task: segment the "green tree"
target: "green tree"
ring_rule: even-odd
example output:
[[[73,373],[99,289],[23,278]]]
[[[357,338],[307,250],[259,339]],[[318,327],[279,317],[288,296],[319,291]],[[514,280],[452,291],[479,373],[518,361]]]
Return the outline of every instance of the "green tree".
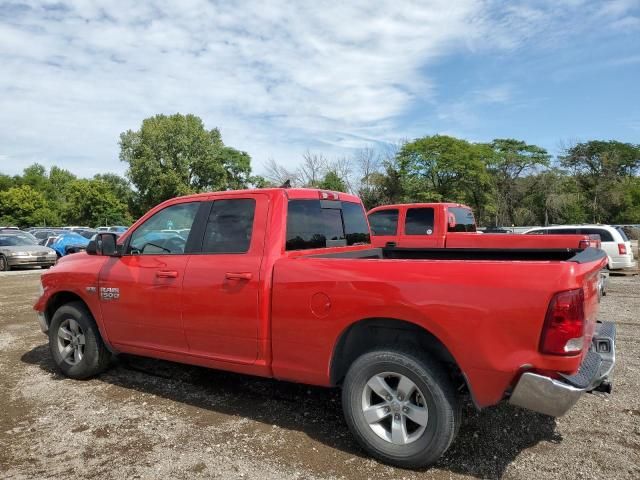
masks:
[[[594,141],[579,143],[567,149],[560,159],[562,165],[569,170],[575,178],[584,194],[585,207],[589,214],[590,220],[594,222],[611,221],[619,212],[624,203],[625,189],[629,184],[625,181],[638,174],[640,167],[640,145],[615,141]]]
[[[8,175],[0,173],[0,191],[4,191],[9,189],[10,188],[15,185],[15,181],[14,178]]]
[[[137,190],[139,207],[142,212],[162,201],[176,196],[195,192],[245,187],[251,172],[249,155],[244,152],[239,152],[224,145],[218,129],[206,130],[201,119],[193,115],[174,114],[169,116],[158,115],[143,120],[141,127],[138,131],[129,130],[120,135],[120,159],[129,165],[127,175]]]
[[[29,226],[50,225],[56,221],[55,214],[50,210],[45,197],[42,192],[38,191],[31,186],[27,185],[22,185],[0,192],[0,224],[7,225],[14,225],[23,228]]]
[[[529,145],[523,141],[512,139],[496,139],[488,145],[491,150],[491,154],[486,156],[487,169],[494,187],[495,197],[495,225],[507,225],[527,223],[532,220],[524,221],[523,216],[531,218],[535,214],[522,212],[522,200],[530,192],[523,188],[529,184],[525,182],[517,182],[521,177],[532,175],[540,168],[548,166],[550,157],[545,149],[534,145]],[[517,208],[521,211],[516,214]]]
[[[323,189],[340,192],[347,192],[347,187],[345,182],[341,178],[335,171],[329,170],[318,184],[318,188]]]
[[[489,187],[489,179],[485,166],[485,157],[490,153],[486,145],[475,145],[463,140],[448,136],[436,135],[421,138],[405,144],[397,154],[398,172],[401,179],[406,200],[427,202],[432,201],[455,201],[471,203],[474,208],[481,208],[486,200],[484,196]]]
[[[67,186],[65,192],[66,202],[63,208],[63,217],[67,224],[95,226],[104,225],[123,224],[127,225],[131,223],[132,219],[125,201],[117,196],[109,183],[103,180],[95,180],[80,179],[70,182]]]

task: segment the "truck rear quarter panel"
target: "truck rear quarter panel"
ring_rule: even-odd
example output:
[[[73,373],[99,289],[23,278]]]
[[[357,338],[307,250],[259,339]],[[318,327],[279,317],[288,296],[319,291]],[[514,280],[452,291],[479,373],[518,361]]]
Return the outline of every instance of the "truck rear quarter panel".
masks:
[[[582,356],[554,357],[541,355],[538,351],[541,330],[549,301],[555,292],[581,287],[585,277],[594,267],[567,262],[518,262],[354,259],[285,256],[274,264],[272,303],[272,329],[273,371],[274,377],[312,384],[329,385],[332,353],[341,334],[351,325],[360,320],[374,318],[398,319],[419,325],[437,337],[449,350],[468,380],[474,399],[480,407],[498,403],[525,364],[553,371],[575,372]],[[590,295],[588,304],[594,304]]]

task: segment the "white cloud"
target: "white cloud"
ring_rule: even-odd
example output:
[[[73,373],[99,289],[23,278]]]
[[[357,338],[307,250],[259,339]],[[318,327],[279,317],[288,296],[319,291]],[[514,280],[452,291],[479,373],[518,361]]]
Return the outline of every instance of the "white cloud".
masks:
[[[158,113],[194,113],[202,117],[208,127],[220,126],[226,143],[251,153],[257,166],[269,156],[292,165],[305,149],[317,147],[331,154],[376,141],[395,141],[405,135],[396,122],[418,101],[435,103],[437,87],[425,72],[434,60],[460,50],[514,49],[547,27],[550,16],[560,8],[553,2],[537,9],[521,4],[500,11],[489,1],[459,0],[401,1],[302,2],[272,1],[238,2],[193,0],[176,2],[122,2],[106,1],[31,2],[27,5],[5,3],[0,8],[0,170],[15,173],[34,161],[60,165],[86,176],[106,170],[123,172],[125,166],[117,160],[119,132],[138,127],[143,118]],[[481,102],[507,102],[512,92],[506,85],[478,92]],[[608,16],[615,22],[628,11],[620,7]],[[574,2],[565,8],[583,8]]]

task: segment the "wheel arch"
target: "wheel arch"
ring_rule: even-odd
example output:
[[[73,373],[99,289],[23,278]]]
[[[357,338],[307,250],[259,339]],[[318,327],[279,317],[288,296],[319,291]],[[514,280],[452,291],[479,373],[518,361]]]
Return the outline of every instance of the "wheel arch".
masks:
[[[93,314],[88,304],[76,293],[69,291],[59,291],[52,295],[47,301],[44,311],[45,318],[49,327],[53,316],[60,307],[71,302],[80,302]]]
[[[340,385],[350,365],[360,356],[379,347],[396,347],[402,345],[409,345],[427,352],[439,362],[446,366],[450,376],[459,390],[467,390],[473,401],[473,393],[469,382],[454,356],[442,341],[431,332],[422,326],[409,321],[392,318],[366,318],[353,323],[343,330],[335,344],[331,358],[329,374],[331,385]]]

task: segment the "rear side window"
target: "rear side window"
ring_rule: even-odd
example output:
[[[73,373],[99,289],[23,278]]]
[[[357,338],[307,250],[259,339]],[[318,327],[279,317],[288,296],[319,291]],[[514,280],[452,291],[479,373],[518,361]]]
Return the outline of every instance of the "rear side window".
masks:
[[[288,204],[286,250],[296,250],[351,245],[370,242],[369,231],[363,207],[358,203],[334,201],[306,200],[290,200]]]
[[[550,235],[571,234],[569,235],[579,234],[579,232],[577,228],[566,228],[562,229],[547,229],[546,234]]]
[[[203,253],[245,253],[249,250],[253,228],[255,205],[255,199],[230,199],[228,200],[218,200],[214,201],[207,223],[202,250]]]
[[[375,212],[369,215],[369,222],[371,229],[373,235],[396,235],[397,231],[398,217],[399,213],[397,209],[390,210],[383,210]]]
[[[405,234],[410,235],[430,235],[433,233],[434,217],[434,212],[433,208],[412,208],[407,210],[405,225]]]
[[[531,230],[533,231],[526,232],[526,234],[533,235],[542,235],[546,234],[546,231],[544,230]]]
[[[602,242],[613,242],[614,238],[610,232],[604,229],[594,228],[584,228],[580,229],[580,234],[591,235],[599,235]]]
[[[448,213],[453,215],[455,219],[455,226],[451,227],[447,227],[449,232],[476,232],[476,226],[475,219],[471,209],[459,207],[448,207]]]

